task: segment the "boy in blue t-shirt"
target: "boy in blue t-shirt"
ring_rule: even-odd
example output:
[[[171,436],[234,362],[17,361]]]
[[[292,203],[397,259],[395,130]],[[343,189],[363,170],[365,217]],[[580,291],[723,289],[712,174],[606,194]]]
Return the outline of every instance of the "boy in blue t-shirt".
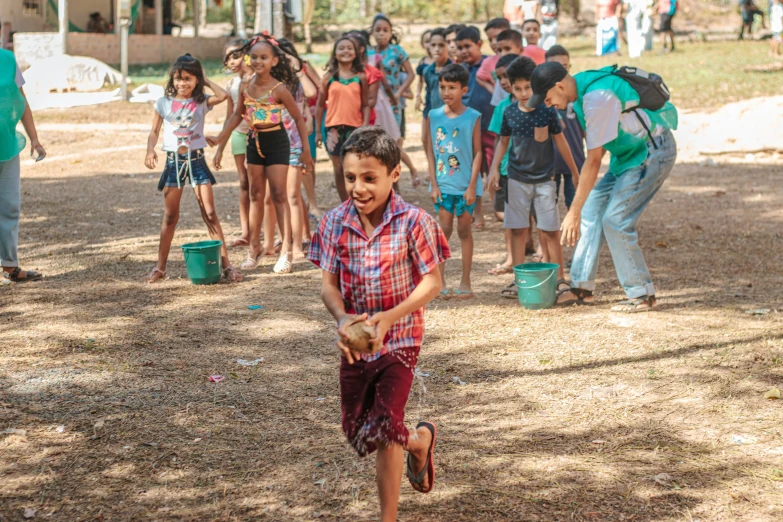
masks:
[[[458,31],[456,38],[457,48],[461,58],[461,63],[469,72],[468,90],[462,100],[467,107],[477,110],[481,115],[481,133],[482,171],[486,174],[493,160],[495,136],[488,128],[494,108],[491,103],[492,94],[478,83],[478,72],[482,64],[487,57],[481,53],[482,42],[480,33],[477,28],[470,26]],[[484,221],[481,200],[479,199],[477,207],[476,224],[476,229],[483,229]]]
[[[536,66],[532,59],[522,56],[507,67],[506,73],[514,95],[518,103],[512,103],[504,111],[500,137],[491,170],[490,183],[499,188],[499,168],[502,157],[509,151],[507,202],[504,215],[504,227],[511,230],[512,267],[524,262],[525,245],[530,225],[529,221],[531,210],[535,211],[540,240],[543,244],[544,260],[558,264],[558,286],[564,282],[563,253],[560,243],[560,221],[557,205],[554,176],[554,152],[555,146],[565,160],[575,181],[579,175],[568,145],[563,135],[558,114],[554,108],[548,108],[543,104],[533,109],[527,108],[526,104],[533,94],[530,79]],[[505,297],[516,297],[517,286],[513,283],[501,292]]]
[[[508,54],[500,57],[495,67],[494,73],[501,87],[505,93],[505,97],[495,107],[488,130],[499,136],[502,127],[503,113],[508,106],[515,101],[506,72],[507,67],[517,59],[519,55]],[[504,214],[507,190],[507,173],[509,157],[508,151],[502,158],[499,168],[500,173],[499,188],[495,191],[494,204],[495,216],[500,221],[504,221]],[[510,239],[511,235],[510,229],[505,229],[506,259],[502,264],[498,264],[487,272],[492,275],[499,275],[513,273]],[[497,145],[499,137],[495,140]]]
[[[564,135],[571,151],[578,171],[582,169],[585,159],[585,134],[573,111],[573,104],[570,104],[567,110],[558,110]],[[556,193],[559,197],[561,177],[566,208],[570,209],[576,190],[576,185],[564,160],[556,150],[554,171],[556,186]],[[570,56],[567,50],[559,45],[554,45],[546,52],[546,62],[552,61],[560,63],[566,70],[570,72]]]
[[[454,292],[457,298],[464,299],[473,297],[470,276],[473,252],[473,242],[471,227],[473,213],[481,193],[478,189],[481,164],[481,114],[476,110],[466,107],[462,100],[468,89],[469,72],[459,64],[451,64],[444,67],[440,74],[439,93],[444,105],[429,112],[429,124],[425,128],[425,149],[428,161],[431,186],[430,193],[442,229],[448,240],[452,235],[455,215],[457,219],[457,230],[461,245],[462,257],[462,276],[459,286]],[[442,281],[441,297],[448,297],[450,292],[446,284],[444,266],[440,265]]]

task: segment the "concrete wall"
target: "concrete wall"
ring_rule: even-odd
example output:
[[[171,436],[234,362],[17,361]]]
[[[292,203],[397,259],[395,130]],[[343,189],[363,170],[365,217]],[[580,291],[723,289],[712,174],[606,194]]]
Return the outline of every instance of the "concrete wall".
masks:
[[[129,35],[129,64],[140,64],[170,63],[179,56],[188,53],[199,59],[221,59],[226,44],[230,38],[183,38],[170,36],[144,35]],[[69,33],[67,53],[76,56],[89,56],[113,65],[120,64],[120,35],[109,34]],[[36,60],[55,55],[60,53],[57,33],[17,33],[14,40],[16,57],[21,67],[26,68]]]
[[[52,28],[47,28],[45,18],[47,6],[44,2],[44,10],[41,17],[37,17],[23,16],[23,0],[0,0],[0,22],[4,23],[9,21],[12,25],[12,31],[40,32]]]

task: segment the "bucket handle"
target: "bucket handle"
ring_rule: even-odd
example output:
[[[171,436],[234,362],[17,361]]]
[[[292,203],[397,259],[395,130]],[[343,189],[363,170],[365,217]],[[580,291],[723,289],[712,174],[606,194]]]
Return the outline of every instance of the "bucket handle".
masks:
[[[535,285],[527,287],[523,287],[526,289],[530,289],[535,288],[544,284],[556,274],[556,270],[552,270],[551,274],[546,279]],[[515,284],[518,288],[520,286],[518,280],[515,276]]]

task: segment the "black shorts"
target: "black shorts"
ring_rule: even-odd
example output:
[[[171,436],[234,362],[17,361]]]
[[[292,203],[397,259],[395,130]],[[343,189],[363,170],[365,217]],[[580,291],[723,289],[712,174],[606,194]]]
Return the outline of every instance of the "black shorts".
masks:
[[[325,147],[330,156],[341,156],[341,152],[344,145],[353,132],[357,129],[355,127],[344,125],[337,125],[339,126],[329,127],[326,128],[326,134]]]
[[[665,14],[660,14],[660,31],[665,32],[672,31],[672,20],[675,15]]]
[[[507,198],[508,176],[500,176],[499,183],[500,188],[495,191],[494,202],[494,211],[499,213],[505,211],[505,205]]]
[[[272,166],[273,165],[284,165],[288,166],[290,162],[290,143],[288,135],[284,127],[281,125],[268,129],[258,130],[249,132],[246,151],[246,160],[248,165]]]

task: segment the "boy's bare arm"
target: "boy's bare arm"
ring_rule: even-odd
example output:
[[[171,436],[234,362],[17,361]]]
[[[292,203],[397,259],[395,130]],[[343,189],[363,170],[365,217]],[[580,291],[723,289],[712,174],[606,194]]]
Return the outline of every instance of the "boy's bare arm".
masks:
[[[477,77],[477,83],[491,93],[494,93],[494,82],[490,82]]]
[[[554,135],[553,139],[558,150],[572,174],[572,180],[575,187],[578,186],[579,180],[579,173],[574,158],[566,139],[563,133],[559,133]]]
[[[489,182],[496,190],[499,189],[500,167],[502,160],[505,156],[508,149],[511,137],[509,136],[499,136],[499,138],[496,145],[492,164],[490,168],[488,184]]]
[[[348,363],[351,364],[360,359],[360,354],[351,350],[341,341],[345,335],[344,326],[352,322],[354,318],[366,319],[366,314],[358,315],[346,313],[343,299],[339,287],[339,275],[323,270],[322,271],[322,280],[321,297],[327,309],[333,316],[337,323],[337,331],[339,336],[336,344],[339,349],[346,358]]]
[[[473,152],[473,159],[470,182],[467,190],[464,194],[465,202],[467,205],[471,205],[476,201],[477,185],[480,182],[479,177],[479,173],[481,169],[482,155],[480,119],[475,122],[472,140]]]

